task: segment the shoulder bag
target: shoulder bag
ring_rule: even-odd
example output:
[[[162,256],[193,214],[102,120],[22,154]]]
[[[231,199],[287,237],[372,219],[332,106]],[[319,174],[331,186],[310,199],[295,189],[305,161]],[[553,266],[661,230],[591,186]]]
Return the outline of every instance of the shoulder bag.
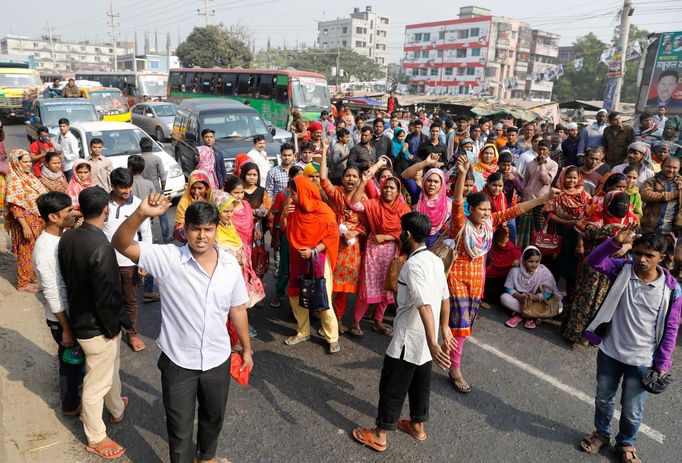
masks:
[[[549,224],[552,214],[549,214],[544,222],[541,230],[534,230],[531,235],[531,244],[539,249],[543,257],[552,259],[558,257],[561,252],[563,237],[556,233],[556,227],[553,226],[554,231],[553,233],[549,232]]]
[[[262,279],[268,271],[269,265],[269,253],[265,248],[262,240],[255,242],[252,251],[252,266],[254,270],[258,277]]]
[[[318,252],[314,250],[311,258],[306,262],[304,274],[301,277],[301,284],[299,298],[299,305],[302,307],[312,311],[321,311],[329,309],[330,305],[326,287],[326,279],[323,277],[317,279],[317,268],[320,260]]]

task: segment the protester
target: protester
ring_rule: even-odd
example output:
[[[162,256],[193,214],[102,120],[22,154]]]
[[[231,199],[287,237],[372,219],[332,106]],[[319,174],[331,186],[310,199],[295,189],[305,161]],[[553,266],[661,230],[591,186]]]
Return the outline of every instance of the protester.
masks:
[[[680,286],[666,269],[660,265],[665,253],[666,243],[661,235],[650,232],[638,237],[635,233],[636,225],[629,225],[594,250],[587,258],[587,264],[608,277],[611,283],[609,292],[595,318],[586,329],[585,337],[600,348],[597,357],[597,383],[594,420],[595,431],[580,441],[580,447],[592,455],[611,442],[611,423],[615,410],[615,397],[622,380],[620,403],[622,407],[618,433],[615,437],[616,451],[622,461],[639,462],[635,446],[642,419],[647,392],[643,384],[645,373],[652,368],[659,383],[670,373],[680,323],[682,303]],[[634,260],[608,257],[622,252],[624,246],[632,247]],[[605,323],[609,329],[604,330]]]
[[[211,202],[213,192],[209,177],[204,171],[196,170],[190,174],[184,193],[178,203],[176,213],[176,222],[173,235],[176,239],[184,243],[187,241],[184,236],[185,222],[185,213],[188,207],[195,202]]]
[[[680,158],[670,157],[663,163],[661,171],[644,182],[640,189],[641,197],[644,205],[641,227],[646,231],[655,231],[662,234],[670,233],[678,230],[676,219],[678,213],[682,191],[682,177],[680,173]]]
[[[272,205],[271,199],[267,193],[265,188],[261,186],[260,172],[258,166],[254,163],[246,163],[241,167],[240,177],[244,185],[244,200],[248,202],[252,209],[254,225],[263,232],[267,229],[267,222],[265,218]]]
[[[41,177],[42,168],[46,162],[45,158],[48,153],[51,152],[57,151],[49,135],[49,128],[42,126],[37,128],[36,132],[37,132],[38,139],[30,144],[29,150],[29,154],[33,163],[33,172],[36,177]]]
[[[68,184],[67,193],[71,197],[74,209],[74,213],[76,217],[81,217],[79,202],[79,196],[80,192],[87,188],[93,187],[94,185],[92,178],[90,161],[80,159],[74,163],[73,168],[75,175],[72,176]]]
[[[41,168],[40,180],[48,191],[56,191],[66,193],[68,189],[68,182],[62,171],[62,163],[60,154],[52,151],[45,156],[45,162]]]
[[[584,127],[580,134],[577,155],[579,157],[584,157],[589,149],[598,147],[603,145],[603,133],[608,124],[608,111],[602,108],[597,111],[596,116],[596,121],[588,126]]]
[[[397,175],[401,175],[410,165],[410,161],[412,160],[412,156],[409,151],[409,144],[405,141],[406,137],[406,131],[399,127],[393,131],[392,146],[392,157],[391,159],[394,171]]]
[[[69,78],[67,84],[63,89],[63,94],[64,98],[81,98],[80,90],[76,84],[74,78]]]
[[[59,384],[62,415],[69,417],[79,417],[81,410],[80,388],[85,374],[82,359],[82,353],[77,345],[72,325],[69,316],[66,289],[59,267],[58,256],[58,247],[63,230],[73,225],[74,221],[70,197],[62,192],[51,192],[40,195],[36,201],[39,213],[47,226],[37,239],[33,252],[33,266],[46,302],[45,309],[46,322],[58,347],[57,353],[59,368]],[[80,355],[81,363],[69,363],[64,360],[64,354],[69,348],[74,359]]]
[[[309,163],[313,162],[313,159],[315,151],[315,146],[309,142],[305,142],[300,145],[299,161],[295,165],[303,168]],[[247,162],[251,159],[247,157]]]
[[[611,168],[603,162],[604,156],[604,148],[601,146],[589,149],[584,158],[584,163],[580,168],[580,172],[583,178],[585,191],[593,196],[600,185],[600,180]]]
[[[486,265],[485,277],[484,294],[480,306],[485,309],[490,309],[492,304],[497,304],[500,300],[500,296],[504,291],[504,284],[511,269],[516,266],[520,265],[521,251],[510,238],[510,231],[508,227],[503,224],[496,229],[493,235],[493,242]]]
[[[377,153],[372,141],[372,129],[369,127],[363,127],[361,130],[361,137],[358,143],[351,149],[347,165],[349,167],[357,167],[362,173],[377,161]]]
[[[580,140],[578,135],[579,131],[577,123],[572,122],[565,125],[568,136],[562,141],[561,145],[564,162],[564,166],[578,165],[579,148]]]
[[[609,126],[604,129],[603,134],[603,145],[605,149],[605,162],[612,167],[624,163],[627,153],[627,147],[635,141],[634,130],[629,126],[623,124],[619,113],[615,112],[611,112],[608,116]]]
[[[639,219],[641,223],[643,213],[642,208],[642,201],[640,191],[637,183],[639,177],[639,173],[636,167],[628,166],[622,171],[627,180],[627,187],[625,191],[628,195],[630,200],[630,204],[633,212]]]
[[[288,290],[289,302],[297,322],[297,333],[284,341],[286,345],[292,346],[310,339],[310,311],[299,304],[299,298],[301,287],[301,277],[305,275],[308,267],[315,272],[315,278],[325,278],[325,288],[330,307],[320,311],[321,328],[319,332],[328,344],[328,352],[332,354],[341,351],[338,339],[338,323],[332,307],[333,274],[337,263],[340,236],[335,214],[321,199],[319,187],[304,176],[298,176],[289,183],[291,202],[294,210],[287,217],[287,238],[289,245],[289,283]]]
[[[340,185],[346,168],[348,158],[350,157],[350,132],[344,128],[339,128],[336,133],[336,142],[332,145],[332,149],[329,155],[329,164],[330,168],[329,173],[329,180],[335,185]],[[327,159],[324,155],[321,159]]]
[[[208,177],[212,191],[218,190],[223,186],[218,182],[218,178],[216,172],[216,163],[214,151],[212,147],[205,145],[201,145],[197,147],[197,153],[195,156],[195,170],[203,171]],[[204,134],[208,136],[208,133]]]
[[[216,145],[215,138],[215,130],[208,128],[202,130],[201,134],[203,146],[207,148],[212,152],[214,160],[214,166],[213,170],[215,173],[218,186],[221,189],[227,176],[227,172],[225,164],[225,161],[227,154],[225,150]]]
[[[638,170],[639,174],[637,185],[641,187],[645,181],[654,176],[650,148],[646,143],[640,142],[635,142],[628,145],[627,156],[627,163],[618,165],[612,168],[612,172],[619,173],[623,173],[624,169],[628,166],[634,167]]]
[[[401,246],[408,258],[399,276],[400,283],[397,294],[398,306],[395,322],[395,334],[385,354],[379,389],[379,402],[375,429],[357,428],[351,433],[357,441],[381,453],[387,449],[387,431],[402,430],[418,441],[427,440],[424,423],[429,419],[429,404],[432,364],[433,360],[440,369],[447,369],[450,364],[449,354],[457,345],[448,327],[449,312],[448,301],[449,294],[442,261],[432,253],[426,252],[425,241],[432,226],[427,217],[415,211],[401,217]],[[409,396],[410,420],[400,418],[405,396]],[[437,344],[439,332],[443,345]]]
[[[538,148],[540,141],[543,141],[543,136],[540,134],[532,136],[529,149],[521,153],[518,158],[514,165],[517,173],[521,178],[525,177],[526,168],[528,164],[538,156]],[[551,150],[552,148],[550,144],[550,159],[555,160],[551,156]],[[562,153],[561,162],[565,162],[563,159],[563,155]],[[559,161],[554,161],[557,162],[557,166]]]
[[[70,124],[69,120],[65,118],[61,118],[58,122],[60,132],[57,139],[60,153],[62,157],[63,167],[66,178],[70,181],[73,174],[73,168],[74,164],[79,157],[80,150],[78,142],[75,136],[70,130]]]
[[[102,418],[103,405],[109,411],[111,423],[121,423],[129,398],[121,396],[121,383],[119,375],[121,330],[132,328],[127,313],[124,309],[120,275],[115,253],[103,231],[109,212],[109,193],[97,186],[83,190],[79,196],[80,209],[84,219],[84,224],[63,234],[58,247],[59,266],[66,285],[70,319],[78,342],[85,356],[86,373],[83,382],[81,419],[87,439],[86,450],[105,458],[117,458],[125,452],[124,448],[107,436],[105,423]]]
[[[498,171],[498,163],[499,155],[496,147],[492,144],[487,144],[478,152],[477,162],[473,166],[474,171],[480,174],[481,181],[476,185],[479,190],[483,189],[490,174]]]
[[[11,151],[9,155],[10,167],[7,179],[4,214],[5,230],[9,233],[11,241],[11,250],[17,261],[17,291],[35,293],[38,289],[32,263],[32,254],[36,239],[45,227],[45,223],[41,217],[36,204],[37,197],[48,191],[37,177],[33,175],[31,158],[28,152],[24,150],[19,149]]]
[[[413,122],[414,126],[414,131],[410,132],[407,136],[405,141],[408,143],[410,153],[414,156],[418,155],[421,145],[428,143],[429,138],[426,134],[422,133],[423,127],[423,122],[418,119]],[[454,147],[454,141],[453,144]]]
[[[157,364],[161,374],[161,381],[169,444],[170,462],[185,463],[192,461],[214,461],[220,434],[222,430],[230,381],[231,349],[229,336],[225,332],[228,319],[234,327],[242,348],[241,356],[243,361],[240,371],[249,371],[253,366],[252,352],[248,331],[246,308],[248,297],[237,260],[229,253],[220,251],[215,243],[219,218],[217,208],[204,200],[190,205],[185,212],[184,233],[188,243],[181,247],[138,242],[134,239],[136,232],[145,220],[165,213],[170,206],[169,198],[156,194],[144,199],[136,211],[122,223],[112,241],[117,251],[152,274],[159,283],[161,295],[161,324],[158,344],[162,352]],[[196,448],[192,449],[195,412],[198,403],[198,428]]]

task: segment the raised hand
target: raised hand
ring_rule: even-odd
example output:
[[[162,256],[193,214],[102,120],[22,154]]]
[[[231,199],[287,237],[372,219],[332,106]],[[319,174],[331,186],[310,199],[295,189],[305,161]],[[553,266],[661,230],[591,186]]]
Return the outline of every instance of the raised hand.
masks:
[[[614,241],[622,246],[625,245],[632,244],[639,235],[635,232],[639,224],[631,223],[622,228],[614,237]]]
[[[154,217],[163,215],[171,206],[171,202],[170,197],[157,193],[153,193],[146,197],[139,206],[139,211],[146,217]]]

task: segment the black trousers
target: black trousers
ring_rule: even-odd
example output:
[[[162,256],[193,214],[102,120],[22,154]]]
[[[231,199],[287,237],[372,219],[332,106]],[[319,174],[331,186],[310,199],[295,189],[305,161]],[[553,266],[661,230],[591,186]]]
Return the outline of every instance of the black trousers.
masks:
[[[410,417],[411,421],[420,423],[428,421],[429,415],[430,388],[432,368],[432,360],[422,365],[416,365],[402,360],[403,353],[400,360],[385,355],[379,387],[380,396],[376,424],[378,428],[389,431],[396,430],[406,395],[409,399]]]
[[[46,320],[48,326],[54,339],[58,346],[59,376],[60,397],[62,410],[66,412],[74,411],[81,404],[80,388],[82,384],[85,372],[84,364],[79,365],[75,365],[64,362],[63,355],[65,349],[61,344],[63,330],[60,323]]]
[[[200,460],[211,460],[215,455],[219,436],[222,429],[230,381],[230,360],[212,369],[205,371],[184,369],[173,362],[162,352],[157,365],[161,372],[163,399],[166,416],[171,463],[191,463],[195,457]],[[192,449],[193,428],[195,408],[198,401],[198,425],[196,449]]]

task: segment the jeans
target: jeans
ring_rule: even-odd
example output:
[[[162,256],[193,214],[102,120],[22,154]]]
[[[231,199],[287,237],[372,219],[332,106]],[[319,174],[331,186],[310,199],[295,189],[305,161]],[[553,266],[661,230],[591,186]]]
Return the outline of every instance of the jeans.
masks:
[[[633,366],[622,363],[604,354],[600,349],[597,359],[597,392],[595,400],[595,415],[594,422],[596,430],[603,436],[610,438],[611,434],[610,424],[614,414],[615,406],[615,396],[622,377],[621,408],[621,416],[619,424],[619,432],[616,437],[616,444],[620,446],[635,446],[637,435],[642,419],[644,405],[647,394],[640,381],[642,372],[649,368],[645,366]]]
[[[55,341],[58,345],[59,377],[60,398],[62,406],[62,411],[69,412],[74,410],[81,404],[80,389],[85,374],[84,365],[75,365],[67,363],[63,361],[63,354],[66,348],[61,345],[63,329],[59,323],[47,320],[47,324]]]
[[[168,217],[166,213],[165,213],[160,216],[159,217],[159,222],[161,230],[163,240],[168,241],[171,237],[172,236],[170,227]]]

